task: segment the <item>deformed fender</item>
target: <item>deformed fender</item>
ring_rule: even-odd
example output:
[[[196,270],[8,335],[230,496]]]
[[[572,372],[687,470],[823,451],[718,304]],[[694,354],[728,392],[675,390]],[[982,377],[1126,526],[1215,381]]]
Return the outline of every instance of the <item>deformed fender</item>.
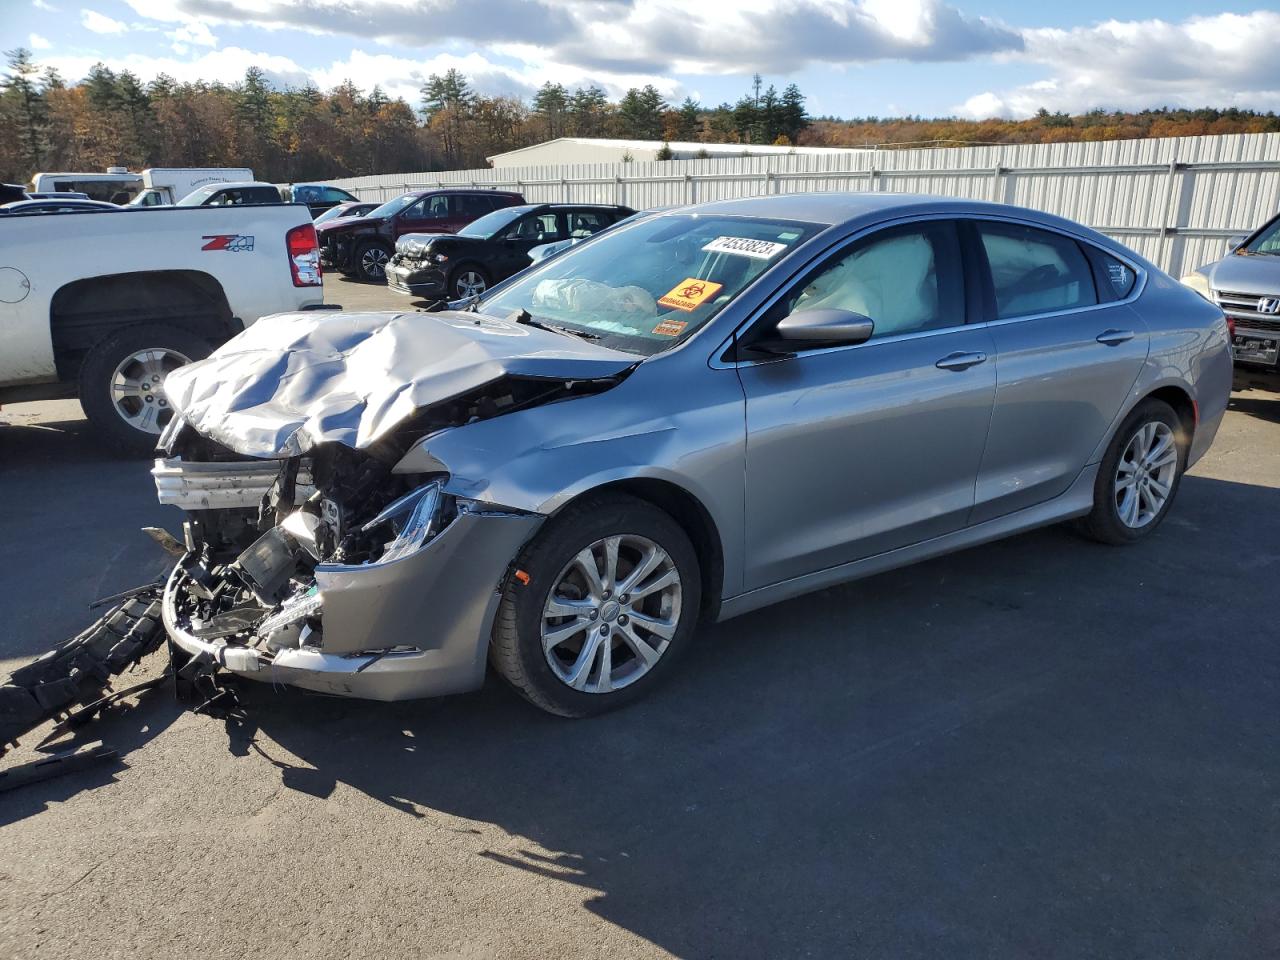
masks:
[[[731,370],[697,378],[694,397],[670,389],[670,384],[648,375],[651,364],[643,364],[623,383],[606,392],[534,408],[448,430],[419,440],[394,469],[402,473],[448,472],[445,490],[456,496],[550,516],[581,495],[608,484],[628,480],[663,480],[700,502],[718,532],[724,564],[725,596],[740,591],[745,495],[742,479],[745,451],[744,399],[737,377]],[[651,413],[647,418],[636,418],[637,408]]]

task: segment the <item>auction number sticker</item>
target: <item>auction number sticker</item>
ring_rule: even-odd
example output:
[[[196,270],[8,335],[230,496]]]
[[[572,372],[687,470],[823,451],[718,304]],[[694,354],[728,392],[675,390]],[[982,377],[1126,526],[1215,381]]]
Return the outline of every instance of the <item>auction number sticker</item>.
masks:
[[[692,311],[711,298],[722,288],[722,284],[695,278],[686,278],[668,293],[657,300],[659,304],[686,312]]]
[[[660,322],[653,328],[652,333],[663,336],[678,336],[688,325],[686,321],[682,321],[670,319],[667,319]]]
[[[763,260],[771,259],[779,253],[787,249],[787,244],[747,238],[721,236],[700,248],[705,252],[733,254]]]

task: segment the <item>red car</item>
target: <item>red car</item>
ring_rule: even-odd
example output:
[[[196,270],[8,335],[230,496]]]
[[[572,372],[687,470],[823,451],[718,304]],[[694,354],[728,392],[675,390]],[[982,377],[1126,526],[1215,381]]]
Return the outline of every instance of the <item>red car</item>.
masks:
[[[385,267],[394,251],[397,238],[407,233],[454,233],[474,220],[498,209],[525,203],[520,193],[487,190],[442,188],[408,193],[387,202],[359,218],[343,218],[317,225],[316,230],[321,252],[321,262],[325,268],[370,281],[383,281]]]

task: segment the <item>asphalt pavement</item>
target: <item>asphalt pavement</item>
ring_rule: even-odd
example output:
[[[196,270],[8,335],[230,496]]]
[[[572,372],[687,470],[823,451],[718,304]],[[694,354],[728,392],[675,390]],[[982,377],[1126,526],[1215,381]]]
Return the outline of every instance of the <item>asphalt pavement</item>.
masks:
[[[1280,384],[1241,385],[1213,451],[1185,480],[1171,515],[1156,535],[1133,549],[1102,548],[1055,527],[812,595],[704,630],[674,681],[634,708],[591,721],[558,721],[527,706],[495,679],[474,695],[392,705],[342,701],[243,682],[243,720],[190,715],[159,690],[85,732],[121,749],[117,764],[0,795],[0,957],[336,957],[1059,958],[1248,958],[1280,955],[1280,635],[1273,606],[1280,557]],[[73,401],[7,407],[0,419],[0,675],[85,625],[91,599],[148,579],[166,565],[140,525],[178,526],[178,511],[156,505],[147,465],[99,449]],[[386,291],[355,285],[336,294],[350,308],[388,305]],[[32,757],[29,743],[0,766]]]

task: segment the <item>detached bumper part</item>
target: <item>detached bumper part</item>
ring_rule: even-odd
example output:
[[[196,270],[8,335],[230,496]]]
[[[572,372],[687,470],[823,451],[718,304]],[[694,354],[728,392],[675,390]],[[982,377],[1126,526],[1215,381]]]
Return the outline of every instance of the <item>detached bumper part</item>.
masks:
[[[178,613],[174,594],[181,588],[182,567],[175,569],[164,592],[162,622],[175,645],[191,655],[206,653],[231,672],[254,679],[282,683],[334,695],[380,700],[398,700],[443,695],[478,688],[483,681],[489,636],[499,597],[498,588],[512,558],[543,522],[541,515],[463,511],[421,549],[386,563],[351,565],[320,564],[315,571],[322,629],[320,646],[309,643],[305,632],[298,647],[251,647],[217,638],[200,638]]]

